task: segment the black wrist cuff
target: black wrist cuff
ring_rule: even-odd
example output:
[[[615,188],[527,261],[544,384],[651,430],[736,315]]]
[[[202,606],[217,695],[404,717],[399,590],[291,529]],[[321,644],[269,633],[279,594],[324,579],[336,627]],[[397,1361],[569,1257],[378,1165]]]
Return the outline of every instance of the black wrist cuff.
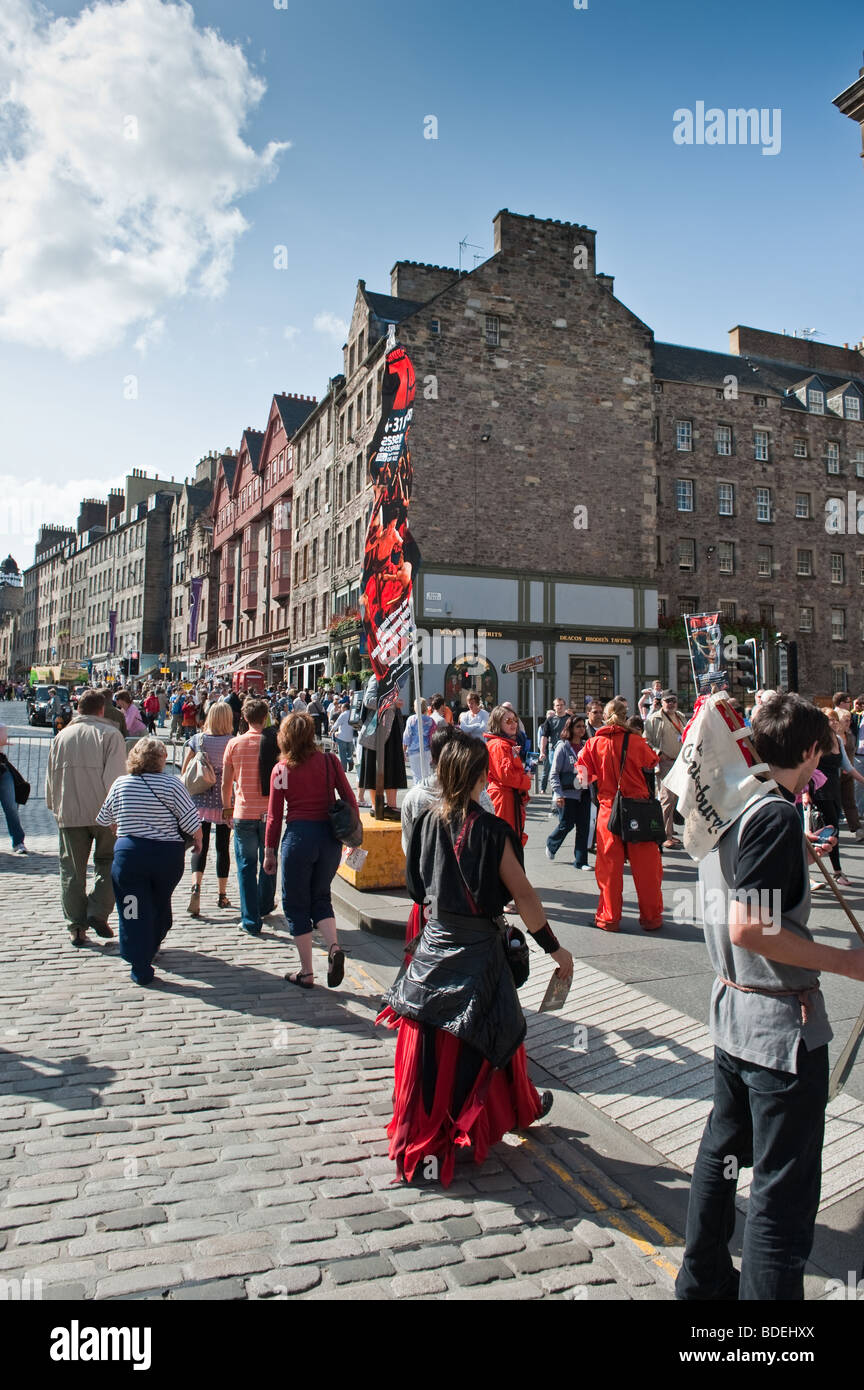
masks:
[[[560,948],[560,944],[548,924],[547,922],[539,931],[532,933],[533,938],[547,954],[553,953]]]

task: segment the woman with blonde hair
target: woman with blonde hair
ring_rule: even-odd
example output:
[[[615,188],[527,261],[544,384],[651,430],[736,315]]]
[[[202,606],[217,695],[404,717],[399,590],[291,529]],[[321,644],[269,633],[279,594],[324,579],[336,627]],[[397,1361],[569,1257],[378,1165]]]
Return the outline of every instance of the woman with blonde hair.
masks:
[[[338,943],[336,922],[331,896],[331,885],[341,859],[342,846],[330,827],[329,810],[337,794],[357,812],[357,801],[338,758],[315,747],[315,720],[304,711],[287,715],[279,727],[278,744],[281,755],[271,774],[263,870],[265,874],[276,874],[276,851],[282,836],[282,908],[299,953],[301,970],[286,973],[285,980],[306,990],[314,987],[312,932],[317,926],[328,948],[328,986],[336,987],[344,977],[344,954]]]
[[[428,1177],[427,1162],[435,1160],[434,1174],[446,1187],[451,1182],[457,1154],[472,1145],[474,1162],[479,1165],[505,1132],[528,1126],[548,1112],[552,1101],[551,1091],[540,1096],[528,1078],[524,1045],[526,1026],[509,960],[510,942],[502,908],[511,895],[528,930],[557,964],[560,978],[573,976],[573,956],[560,946],[545,918],[544,910],[524,871],[522,844],[509,825],[480,807],[479,800],[488,775],[488,751],[484,742],[459,731],[444,744],[437,765],[440,799],[417,817],[411,833],[405,870],[408,890],[415,903],[429,908],[417,943],[388,994],[379,1021],[397,1030],[393,1117],[387,1131],[398,1174],[409,1182],[419,1167]]]
[[[130,964],[132,982],[146,987],[155,979],[152,962],[172,924],[171,896],[184,871],[184,835],[192,836],[195,849],[200,852],[202,833],[198,812],[179,778],[165,772],[167,748],[160,738],[148,735],[137,742],[127,756],[127,774],[117,778],[96,817],[97,825],[115,825],[116,839],[112,869],[112,878],[119,919],[119,947],[122,958]]]
[[[601,896],[595,914],[595,925],[602,930],[617,932],[620,927],[623,904],[623,872],[625,860],[629,861],[639,902],[640,923],[645,931],[659,930],[663,926],[662,865],[659,846],[654,842],[626,843],[608,829],[609,816],[616,793],[620,789],[622,796],[636,800],[649,800],[649,790],[645,774],[657,768],[659,757],[641,736],[628,727],[627,702],[621,697],[616,697],[604,707],[604,724],[580,751],[577,762],[583,787],[596,781],[598,801],[595,874]]]
[[[202,831],[202,847],[200,853],[193,854],[191,861],[193,884],[188,910],[190,916],[200,916],[200,893],[209,850],[211,825],[215,826],[216,868],[219,896],[217,906],[221,909],[232,907],[227,895],[227,884],[230,867],[230,814],[224,812],[221,791],[223,757],[228,744],[233,736],[233,711],[224,701],[209,704],[202,731],[188,740],[181,775],[200,751],[205,755],[215,773],[215,780],[212,786],[204,792],[192,794],[192,799],[199,813]]]

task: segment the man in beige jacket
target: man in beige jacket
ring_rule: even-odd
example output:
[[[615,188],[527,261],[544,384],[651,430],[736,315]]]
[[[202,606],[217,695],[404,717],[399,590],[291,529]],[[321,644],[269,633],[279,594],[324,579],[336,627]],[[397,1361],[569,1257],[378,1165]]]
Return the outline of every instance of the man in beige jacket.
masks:
[[[46,783],[46,804],[58,820],[62,907],[74,946],[84,945],[88,926],[105,939],[115,934],[107,921],[114,904],[111,872],[114,849],[114,828],[96,825],[96,817],[114,781],[126,773],[126,752],[124,736],[104,718],[104,698],[98,691],[89,691],[80,698],[77,715],[52,741]],[[95,880],[89,897],[86,890],[87,863],[93,848]]]
[[[674,814],[678,798],[663,786],[663,781],[677,758],[681,745],[681,736],[685,726],[677,711],[677,696],[673,690],[664,690],[661,697],[661,708],[648,716],[645,722],[644,737],[651,748],[659,755],[658,782],[658,794],[663,814],[666,837],[663,848],[680,848],[681,841],[675,835]]]

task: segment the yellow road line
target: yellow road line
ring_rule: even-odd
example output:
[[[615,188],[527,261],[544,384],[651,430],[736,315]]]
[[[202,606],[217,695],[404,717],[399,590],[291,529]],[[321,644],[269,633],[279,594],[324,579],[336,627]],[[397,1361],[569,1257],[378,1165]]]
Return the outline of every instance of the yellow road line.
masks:
[[[546,1155],[533,1141],[526,1137],[522,1139],[522,1146],[528,1150],[540,1165],[553,1173],[564,1183],[575,1190],[595,1212],[604,1212],[606,1219],[658,1267],[674,1279],[678,1272],[677,1267],[664,1257],[651,1243],[638,1233],[626,1219],[583,1184],[579,1182],[557,1162]],[[666,1246],[679,1246],[680,1242],[669,1229],[638,1204],[630,1200],[625,1192],[609,1182],[606,1189],[625,1202],[627,1209],[658,1234]]]

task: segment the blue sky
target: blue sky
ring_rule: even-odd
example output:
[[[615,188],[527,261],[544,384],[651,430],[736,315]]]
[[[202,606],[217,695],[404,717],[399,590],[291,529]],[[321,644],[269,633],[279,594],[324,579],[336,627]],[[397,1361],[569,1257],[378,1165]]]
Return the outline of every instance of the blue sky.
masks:
[[[816,327],[825,341],[854,342],[864,336],[861,253],[864,182],[858,129],[830,103],[858,74],[864,37],[860,0],[761,0],[699,5],[690,0],[592,0],[578,12],[570,0],[402,3],[288,0],[284,10],[262,0],[197,0],[188,14],[206,70],[214,44],[231,77],[186,72],[188,41],[169,27],[164,0],[97,5],[84,28],[78,3],[49,7],[69,30],[31,35],[45,84],[33,86],[30,116],[51,109],[39,138],[58,168],[69,163],[66,139],[104,199],[98,234],[123,245],[122,268],[92,264],[93,229],[72,185],[40,191],[19,240],[35,250],[19,280],[9,241],[0,286],[0,346],[4,455],[0,468],[0,549],[29,564],[37,519],[72,521],[78,494],[114,483],[133,466],[182,478],[208,449],[237,445],[244,425],[262,426],[274,389],[320,395],[341,364],[339,329],[326,323],[349,318],[357,279],[387,292],[390,267],[399,258],[456,265],[462,237],[492,254],[491,220],[500,208],[586,223],[598,231],[598,268],[616,276],[616,294],[663,339],[724,350],[728,328],[739,321],[777,331]],[[774,158],[753,147],[677,146],[672,138],[675,109],[714,106],[782,109],[782,149]],[[225,216],[239,209],[247,228],[218,227],[195,268],[194,206],[175,235],[173,205],[199,177],[202,201],[220,182],[223,162],[232,168]],[[126,167],[100,148],[105,126],[141,109],[141,133],[134,146],[147,206],[165,199],[165,217],[135,207]],[[29,185],[21,122],[5,166],[7,198]],[[37,291],[48,278],[59,290],[47,313]],[[26,27],[32,0],[6,0]],[[427,114],[438,119],[438,140],[422,138]],[[75,91],[62,88],[71,45]],[[287,269],[273,268],[277,245],[287,246]],[[100,92],[92,122],[87,93]],[[291,143],[266,157],[270,142]]]

